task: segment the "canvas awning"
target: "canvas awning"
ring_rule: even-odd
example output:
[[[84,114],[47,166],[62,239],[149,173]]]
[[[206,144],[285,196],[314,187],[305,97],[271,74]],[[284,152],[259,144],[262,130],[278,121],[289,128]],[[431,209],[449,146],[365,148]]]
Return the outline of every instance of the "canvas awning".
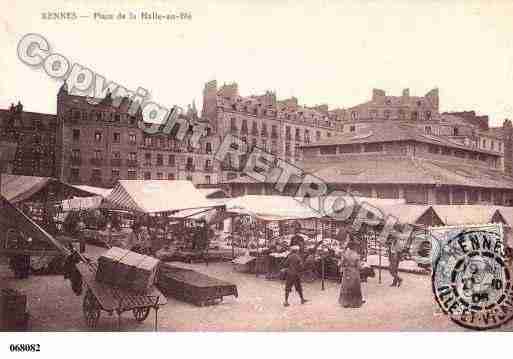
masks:
[[[461,225],[482,224],[491,223],[493,220],[496,221],[502,222],[502,218],[495,213],[499,210],[497,206],[479,205],[434,205],[432,208],[445,225]]]
[[[42,190],[51,183],[57,183],[66,188],[67,192],[77,195],[93,195],[95,194],[74,187],[68,184],[62,182],[57,179],[48,177],[25,176],[6,174],[1,174],[1,193],[9,202],[14,203],[25,201]]]
[[[207,200],[203,194],[189,181],[151,180],[120,180],[109,195],[105,199],[101,206],[102,208],[113,209],[121,209],[145,213],[156,213],[176,211],[180,210],[197,208],[212,207],[211,202]]]
[[[297,201],[294,197],[284,196],[247,195],[231,199],[226,204],[226,210],[233,213],[253,216],[263,220],[275,221],[278,220],[301,219],[320,218],[319,213]]]
[[[112,192],[112,187],[111,189],[107,189],[99,187],[90,186],[86,185],[75,185],[72,187],[74,187],[80,190],[95,194],[96,195],[101,196],[105,198],[106,197]]]

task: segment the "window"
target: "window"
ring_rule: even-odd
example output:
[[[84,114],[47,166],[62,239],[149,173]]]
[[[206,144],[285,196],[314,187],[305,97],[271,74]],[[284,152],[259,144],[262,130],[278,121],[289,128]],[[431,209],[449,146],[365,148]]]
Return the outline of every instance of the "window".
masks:
[[[319,141],[320,141],[321,137],[321,133],[320,131],[316,131],[316,140]]]
[[[305,143],[310,143],[310,135],[309,130],[305,130],[304,135],[304,139]]]
[[[264,140],[262,140],[262,149],[265,151],[267,151],[267,142]]]
[[[137,179],[137,172],[133,170],[128,170],[127,175],[128,173],[128,179]]]
[[[95,131],[94,137],[96,142],[100,142],[102,139],[102,133],[98,131],[96,133]]]
[[[120,122],[120,115],[118,114],[114,114],[114,121],[116,122]]]
[[[189,176],[186,176],[186,180],[191,181],[191,183],[193,179],[191,175],[187,175]]]
[[[390,119],[390,110],[385,110],[384,113],[384,117],[386,120]]]
[[[502,144],[500,141],[498,144],[498,151],[501,152],[502,152]]]
[[[101,150],[95,150],[94,153],[94,159],[100,159],[102,158],[102,154]]]
[[[72,118],[76,120],[79,120],[81,117],[81,112],[78,110],[73,110],[73,111],[72,115],[73,114]]]
[[[129,143],[131,144],[135,144],[136,142],[136,135],[131,133],[129,135]]]
[[[120,139],[121,137],[120,133],[115,132],[114,134],[113,132],[113,142],[116,143],[120,143]]]
[[[300,135],[300,130],[301,129],[297,128],[295,130],[295,139],[296,141],[300,141],[301,140]]]
[[[285,144],[285,152],[286,156],[290,156],[291,154],[291,149],[290,144],[291,143],[287,142]]]
[[[211,184],[211,177],[209,176],[205,176],[205,183],[207,184]]]
[[[336,151],[337,147],[335,146],[323,146],[321,147],[320,148],[320,154],[323,155],[332,155],[336,154]]]
[[[120,152],[117,151],[112,153],[113,159],[120,159]]]
[[[151,172],[144,172],[144,180],[151,180]]]
[[[83,121],[87,121],[88,119],[88,114],[85,110],[83,113],[82,111],[82,119]]]
[[[439,147],[435,145],[429,145],[428,150],[429,153],[435,154],[439,154]]]
[[[355,132],[355,126],[350,126],[350,132]]]
[[[290,126],[286,126],[286,131],[285,136],[287,140],[290,140],[291,138],[291,133],[290,129],[291,130]]]
[[[339,148],[339,153],[353,153],[358,152],[359,149],[358,145],[355,145],[347,144],[345,145],[340,145]]]
[[[211,160],[207,159],[205,162],[205,169],[208,170],[212,168],[212,165]]]
[[[78,168],[71,168],[70,172],[70,176],[73,181],[78,181],[80,177],[80,172]]]
[[[495,149],[495,143],[492,139],[491,144],[491,150],[494,151]]]
[[[381,143],[368,143],[364,145],[364,152],[382,152],[383,150],[383,144]]]
[[[332,132],[327,132],[327,137],[330,138],[332,134],[330,133]]]
[[[157,178],[158,180],[162,180],[163,178],[163,173],[161,172],[157,172]]]
[[[145,164],[151,164],[151,157],[152,157],[151,153],[145,153]]]
[[[457,136],[459,135],[459,131],[457,127],[454,127],[453,132],[453,136]]]
[[[168,173],[168,180],[175,180],[175,174],[173,173]]]
[[[446,147],[443,147],[442,150],[442,155],[451,155],[452,153],[451,149]]]
[[[431,118],[431,111],[426,111],[425,114],[425,118],[426,120],[430,120]]]
[[[130,152],[132,153],[129,153],[128,159],[131,161],[136,161],[137,157],[136,159],[136,153],[134,152]]]
[[[212,152],[212,144],[209,142],[207,142],[205,146],[205,150],[207,154],[211,154]]]
[[[72,137],[73,141],[78,142],[80,139],[80,129],[73,129],[73,132]]]
[[[118,179],[120,176],[120,171],[116,169],[113,169],[111,172],[111,178],[114,179]]]
[[[372,110],[371,109],[370,114],[371,119],[376,119],[377,117],[377,110]]]
[[[168,164],[169,166],[173,166],[174,168],[175,164],[175,155],[169,155],[168,158]]]
[[[253,138],[252,141],[252,148],[253,150],[256,146],[257,148],[257,142],[256,138]]]
[[[351,119],[354,121],[358,120],[358,112],[354,111],[352,111],[351,114]]]
[[[71,155],[72,160],[80,160],[80,149],[73,149]]]
[[[149,136],[145,136],[144,139],[144,143],[146,147],[150,147],[152,143],[151,138]]]
[[[92,172],[92,178],[96,180],[101,180],[101,171],[98,169],[93,169]]]
[[[161,154],[157,154],[157,158],[156,162],[157,166],[163,166],[163,155]]]
[[[279,137],[278,136],[277,127],[276,125],[272,125],[271,130],[271,136],[275,138]]]
[[[487,145],[486,140],[487,139],[483,139],[482,142],[482,148],[486,148]]]
[[[262,126],[261,135],[263,136],[267,136],[267,124],[263,123]]]
[[[232,131],[236,131],[237,129],[236,123],[236,119],[232,117],[231,119],[230,117],[230,128]]]
[[[431,126],[425,126],[425,133],[431,135],[432,131],[431,130]]]
[[[418,119],[418,112],[414,111],[411,114],[411,120],[413,121],[417,121]]]

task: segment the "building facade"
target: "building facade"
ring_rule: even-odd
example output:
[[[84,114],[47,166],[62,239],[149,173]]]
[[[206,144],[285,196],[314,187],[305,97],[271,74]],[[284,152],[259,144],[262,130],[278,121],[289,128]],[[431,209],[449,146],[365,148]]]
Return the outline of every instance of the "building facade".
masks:
[[[57,119],[56,115],[30,112],[23,111],[23,107],[20,102],[16,106],[12,104],[10,108],[6,110],[0,110],[0,141],[5,141],[11,143],[15,143],[17,147],[14,160],[9,166],[9,171],[13,174],[48,177],[53,177],[57,176],[58,168],[56,161],[56,153],[59,147],[57,136]]]

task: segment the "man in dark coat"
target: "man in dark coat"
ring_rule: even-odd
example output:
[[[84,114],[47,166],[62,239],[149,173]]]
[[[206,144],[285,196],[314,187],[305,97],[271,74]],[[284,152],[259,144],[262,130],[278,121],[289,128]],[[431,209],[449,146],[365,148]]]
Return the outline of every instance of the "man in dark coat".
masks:
[[[301,273],[303,269],[303,261],[301,257],[298,252],[300,248],[297,246],[291,246],[291,252],[285,261],[286,273],[285,296],[285,300],[284,305],[285,307],[289,306],[288,298],[293,286],[294,286],[296,291],[299,295],[301,299],[301,305],[309,301],[304,298],[303,293],[301,282]]]

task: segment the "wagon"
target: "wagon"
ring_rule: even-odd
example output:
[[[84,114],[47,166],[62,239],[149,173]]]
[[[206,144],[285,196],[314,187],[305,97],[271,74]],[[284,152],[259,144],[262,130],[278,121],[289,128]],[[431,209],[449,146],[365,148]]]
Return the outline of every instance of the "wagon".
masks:
[[[158,312],[159,307],[166,304],[167,300],[157,288],[153,286],[146,292],[137,292],[117,287],[104,283],[96,281],[95,277],[97,268],[95,264],[91,263],[78,263],[76,266],[81,275],[86,288],[86,292],[83,301],[83,312],[86,323],[89,328],[96,328],[103,310],[110,315],[116,313],[118,317],[118,327],[121,327],[121,315],[126,312],[132,312],[136,321],[141,322],[145,321],[148,317],[152,308],[155,310],[154,328],[157,330]]]

